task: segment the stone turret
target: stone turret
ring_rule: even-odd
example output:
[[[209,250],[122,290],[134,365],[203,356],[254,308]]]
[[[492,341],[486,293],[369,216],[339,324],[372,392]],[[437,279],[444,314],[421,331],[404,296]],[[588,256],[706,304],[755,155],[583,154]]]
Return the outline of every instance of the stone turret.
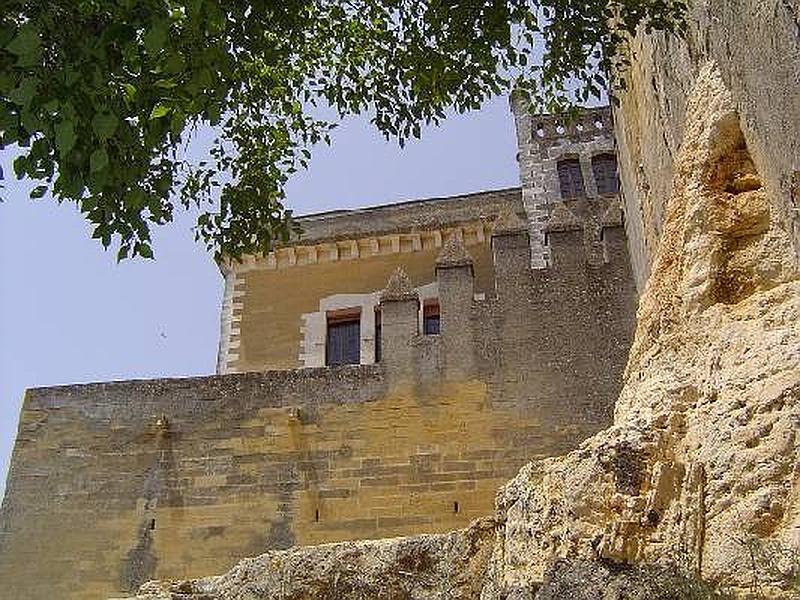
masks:
[[[381,334],[381,351],[382,361],[393,378],[398,377],[402,379],[409,375],[413,368],[413,349],[411,342],[418,334],[419,294],[414,288],[403,267],[397,267],[390,277],[386,287],[380,294]]]
[[[531,246],[529,242],[529,227],[514,211],[507,211],[499,216],[494,225],[491,240],[497,293],[502,296],[504,286],[514,285],[521,279],[521,275],[527,271],[531,262]]]
[[[592,169],[592,157],[601,154],[614,154],[614,144],[612,115],[610,107],[587,108],[571,119],[550,115],[533,114],[527,101],[519,94],[512,94],[511,109],[514,115],[518,144],[518,160],[523,203],[527,217],[531,252],[530,263],[533,269],[545,268],[551,264],[550,249],[548,245],[546,231],[552,204],[564,198],[559,182],[558,163],[564,159],[579,161],[585,197],[596,198],[598,194]]]
[[[445,244],[436,261],[436,271],[439,293],[441,328],[440,332],[444,351],[443,355],[446,377],[459,377],[470,371],[474,364],[473,333],[470,319],[474,294],[474,284],[473,261],[460,237],[453,235]]]

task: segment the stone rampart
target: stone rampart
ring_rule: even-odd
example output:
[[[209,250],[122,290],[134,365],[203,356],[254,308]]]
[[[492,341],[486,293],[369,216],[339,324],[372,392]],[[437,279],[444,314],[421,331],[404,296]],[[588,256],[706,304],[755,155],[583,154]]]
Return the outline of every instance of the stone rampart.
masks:
[[[457,237],[445,245],[432,275],[440,289],[441,334],[424,336],[416,329],[415,281],[394,281],[380,297],[383,316],[382,360],[379,364],[251,373],[184,379],[104,383],[30,390],[25,399],[0,522],[0,583],[13,598],[96,598],[133,591],[147,579],[189,577],[226,570],[242,557],[288,546],[453,530],[492,512],[495,490],[531,458],[561,454],[609,423],[631,335],[635,297],[620,222],[609,199],[561,203],[555,208],[549,231],[553,265],[531,272],[527,225],[512,213],[496,223],[491,242],[495,289],[476,297],[472,258]]]

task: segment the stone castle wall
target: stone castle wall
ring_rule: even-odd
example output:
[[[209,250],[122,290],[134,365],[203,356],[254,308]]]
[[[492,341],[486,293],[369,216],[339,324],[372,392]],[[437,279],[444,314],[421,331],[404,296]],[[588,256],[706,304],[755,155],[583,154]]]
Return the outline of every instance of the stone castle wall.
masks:
[[[611,200],[583,200],[554,205],[548,229],[552,267],[531,271],[527,225],[512,213],[495,223],[491,244],[495,288],[476,298],[474,262],[456,237],[442,252],[431,275],[438,285],[441,308],[441,335],[424,337],[417,331],[415,281],[389,286],[382,297],[384,359],[380,364],[228,375],[191,379],[109,383],[30,390],[26,396],[0,521],[0,583],[14,598],[95,598],[133,590],[147,579],[187,577],[223,571],[244,556],[293,545],[451,530],[492,511],[495,489],[529,459],[564,453],[609,422],[631,336],[635,297],[618,209]]]
[[[179,591],[187,598],[228,597],[258,589],[265,596],[360,598],[392,594],[417,598],[502,599],[514,598],[685,597],[713,594],[698,578],[720,585],[731,597],[797,598],[798,552],[800,548],[800,446],[797,433],[800,420],[800,291],[797,249],[800,98],[795,92],[800,76],[800,4],[787,0],[697,0],[692,3],[687,35],[682,41],[655,34],[638,36],[632,43],[637,55],[616,121],[629,239],[637,280],[644,290],[636,339],[613,425],[563,458],[532,462],[499,492],[495,519],[452,534],[297,549],[250,558],[226,574],[201,581],[147,586],[140,600],[166,600]]]
[[[417,286],[426,286],[435,297],[435,261],[448,237],[459,236],[473,256],[477,293],[491,293],[495,287],[490,243],[492,222],[501,212],[522,211],[520,188],[513,188],[446,198],[407,202],[363,209],[337,211],[298,219],[304,230],[300,239],[261,258],[246,257],[243,263],[223,263],[221,267],[226,276],[225,306],[223,310],[219,373],[227,373],[324,365],[325,311],[331,305],[362,309],[362,364],[374,363],[375,330],[374,315],[378,294],[395,268],[401,264]]]

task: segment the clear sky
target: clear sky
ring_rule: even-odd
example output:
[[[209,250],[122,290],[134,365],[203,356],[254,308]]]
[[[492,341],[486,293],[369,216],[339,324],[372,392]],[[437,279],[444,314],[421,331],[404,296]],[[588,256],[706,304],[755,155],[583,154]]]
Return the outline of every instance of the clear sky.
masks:
[[[124,379],[214,374],[218,339],[222,281],[216,266],[202,247],[194,242],[190,229],[193,219],[184,217],[154,233],[156,261],[134,260],[116,264],[114,252],[105,252],[97,241],[89,238],[89,229],[73,205],[58,205],[48,198],[33,202],[26,197],[31,184],[7,180],[0,208],[0,491],[2,495],[25,388],[71,383]],[[400,150],[394,142],[387,142],[363,119],[352,119],[335,131],[332,147],[318,146],[308,172],[298,172],[288,186],[288,206],[300,214],[514,186],[518,184],[515,134],[506,98],[496,98],[477,112],[450,117],[440,128],[424,130],[422,139]],[[12,172],[8,152],[0,155],[6,178]]]

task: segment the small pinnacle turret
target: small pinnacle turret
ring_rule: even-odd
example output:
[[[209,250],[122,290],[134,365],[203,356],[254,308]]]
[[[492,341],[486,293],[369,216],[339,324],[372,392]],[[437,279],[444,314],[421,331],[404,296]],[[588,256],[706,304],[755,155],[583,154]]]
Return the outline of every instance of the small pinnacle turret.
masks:
[[[382,291],[380,296],[381,302],[390,301],[399,301],[413,299],[418,299],[418,293],[414,288],[409,277],[402,267],[397,267],[389,278],[386,288]]]
[[[473,266],[473,260],[466,248],[460,236],[452,235],[444,245],[436,260],[436,269],[443,268],[465,266]]]

